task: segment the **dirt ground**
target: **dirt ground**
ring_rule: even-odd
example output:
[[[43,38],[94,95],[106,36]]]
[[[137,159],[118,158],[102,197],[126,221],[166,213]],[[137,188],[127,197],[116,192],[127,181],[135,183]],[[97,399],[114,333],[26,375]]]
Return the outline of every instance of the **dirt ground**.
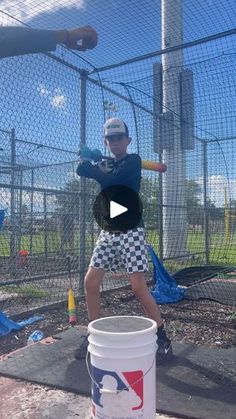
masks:
[[[163,316],[166,322],[166,326],[169,337],[174,341],[189,343],[211,347],[229,348],[236,346],[236,314],[235,309],[212,301],[206,300],[192,301],[184,300],[175,304],[162,305],[160,308]],[[53,336],[69,328],[67,310],[66,305],[64,307],[46,311],[42,313],[43,319],[16,332],[12,332],[4,337],[0,338],[0,355],[6,354],[12,351],[20,348],[26,345],[29,336],[35,329],[40,330],[44,333],[44,337]],[[101,298],[101,316],[122,315],[143,315],[142,308],[137,300],[133,296],[130,290],[118,290],[103,294]],[[77,302],[77,323],[80,325],[87,325],[88,321],[85,302],[83,299]]]

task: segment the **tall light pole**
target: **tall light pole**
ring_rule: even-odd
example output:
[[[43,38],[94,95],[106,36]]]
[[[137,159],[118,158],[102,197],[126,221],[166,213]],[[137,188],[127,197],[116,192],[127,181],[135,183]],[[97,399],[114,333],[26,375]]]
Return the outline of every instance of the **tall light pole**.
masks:
[[[162,55],[162,94],[163,116],[167,115],[171,116],[171,133],[172,138],[167,147],[163,149],[163,161],[167,166],[167,171],[163,176],[163,258],[181,257],[186,254],[187,230],[186,195],[185,190],[186,186],[185,177],[185,151],[181,149],[181,105],[180,78],[183,62],[183,52],[181,48],[176,51],[167,53]],[[163,49],[183,44],[182,11],[182,0],[162,0],[162,49]]]

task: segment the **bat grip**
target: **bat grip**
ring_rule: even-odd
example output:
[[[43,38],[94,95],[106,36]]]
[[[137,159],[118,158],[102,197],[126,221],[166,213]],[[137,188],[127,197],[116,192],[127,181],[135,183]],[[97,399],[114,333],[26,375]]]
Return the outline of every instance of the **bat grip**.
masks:
[[[109,156],[106,156],[102,155],[102,159],[107,160],[114,160],[114,158]]]

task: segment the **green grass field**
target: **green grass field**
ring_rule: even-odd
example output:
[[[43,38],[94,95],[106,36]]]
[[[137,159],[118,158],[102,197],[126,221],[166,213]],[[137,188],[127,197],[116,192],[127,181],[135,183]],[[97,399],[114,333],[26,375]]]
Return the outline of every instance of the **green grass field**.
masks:
[[[213,264],[217,264],[236,265],[236,236],[232,237],[231,242],[227,244],[223,233],[215,233],[211,234],[209,242],[210,251],[209,258],[209,263]],[[205,251],[204,234],[200,233],[193,233],[189,232],[187,239],[187,249],[190,254],[196,254],[196,258],[185,263],[187,266],[202,264],[205,262],[205,257],[204,253],[198,255],[198,253]],[[158,235],[148,231],[147,236],[147,240],[158,252],[159,239]],[[175,270],[179,269],[180,265],[183,267],[183,262],[179,263],[176,261],[171,261],[166,263],[167,267],[169,265]]]
[[[227,244],[223,233],[215,233],[210,236],[210,263],[232,264],[236,264],[236,247],[234,243],[236,242],[236,238],[235,236],[231,242]],[[58,232],[52,232],[48,231],[46,237],[43,232],[32,235],[32,254],[36,254],[45,253],[46,247],[48,253],[52,253],[60,251],[62,248],[61,237]],[[189,232],[187,239],[187,249],[190,254],[197,254],[200,252],[204,252],[204,235],[201,233],[195,233]],[[5,232],[0,232],[0,257],[3,256],[8,257],[10,254],[10,235]],[[155,231],[147,231],[147,242],[152,245],[158,253],[159,238]],[[91,236],[91,234],[86,234],[86,241],[85,246],[87,255],[91,253],[94,244],[97,239]],[[21,249],[30,251],[30,235],[22,235],[21,240]],[[76,232],[74,238],[74,248],[79,249],[79,232]],[[204,254],[196,256],[195,263],[191,262],[192,266],[194,264],[198,264],[198,260],[204,263]],[[63,248],[65,251],[70,250],[70,245],[67,243]]]
[[[47,232],[46,238],[44,233],[40,232],[32,236],[32,254],[36,254],[45,253],[47,248],[47,253],[59,252],[62,248],[62,242],[60,234],[57,232]],[[10,255],[10,238],[9,234],[4,232],[5,233],[0,233],[0,256],[6,256],[6,257]],[[21,235],[21,245],[19,250],[26,250],[30,251],[30,243],[31,239],[30,235]],[[93,243],[92,236],[86,233],[86,244],[85,242],[86,249],[90,249]],[[74,249],[79,248],[79,233],[76,233],[74,239]],[[70,250],[70,244],[66,243],[63,247],[64,250]]]

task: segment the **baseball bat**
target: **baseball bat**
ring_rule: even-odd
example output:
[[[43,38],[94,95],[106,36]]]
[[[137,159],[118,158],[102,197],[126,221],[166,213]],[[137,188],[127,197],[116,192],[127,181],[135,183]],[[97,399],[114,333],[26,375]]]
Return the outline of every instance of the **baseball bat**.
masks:
[[[141,160],[141,165],[142,169],[147,170],[156,171],[162,173],[163,173],[167,170],[167,166],[163,163],[154,162],[154,161],[145,160]],[[112,157],[104,156],[103,157],[102,155],[103,159],[110,160],[108,159],[113,159]]]
[[[83,158],[87,160],[98,162],[104,160],[113,160],[113,157],[106,156],[102,155],[101,151],[97,149],[92,150],[87,147],[82,147],[84,148],[79,151],[79,155]],[[157,172],[163,173],[167,170],[167,166],[165,164],[147,160],[142,160],[142,169],[154,171],[159,171]]]
[[[154,161],[145,160],[141,160],[142,168],[142,169],[146,170],[157,171],[161,173],[163,173],[167,170],[167,166],[163,163],[154,162]],[[109,160],[114,158],[108,156],[104,156],[100,154],[100,158],[103,159]],[[94,150],[97,154],[99,157],[98,151],[100,150]],[[96,156],[95,152],[94,155]],[[93,151],[92,152],[93,154]]]
[[[71,260],[70,256],[67,256],[67,260],[68,274],[70,285],[68,292],[68,316],[69,322],[72,326],[76,324],[77,320],[76,315],[76,310],[74,293],[72,288],[71,277]]]
[[[142,168],[146,170],[157,171],[161,173],[163,173],[167,170],[167,166],[163,163],[160,163],[152,161],[146,160],[142,160]]]

